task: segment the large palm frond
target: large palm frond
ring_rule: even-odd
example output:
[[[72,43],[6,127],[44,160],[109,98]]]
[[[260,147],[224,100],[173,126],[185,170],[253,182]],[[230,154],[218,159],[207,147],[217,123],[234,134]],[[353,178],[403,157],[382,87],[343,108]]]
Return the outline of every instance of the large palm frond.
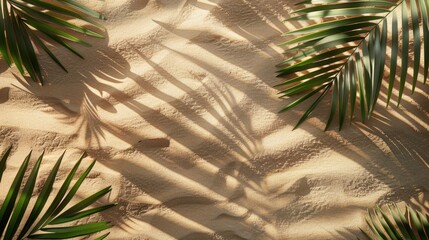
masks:
[[[43,153],[40,155],[26,180],[24,180],[24,176],[29,164],[31,151],[22,164],[9,190],[0,207],[0,239],[65,239],[94,234],[112,227],[108,222],[80,223],[77,221],[112,207],[116,204],[110,204],[98,207],[87,209],[92,204],[111,191],[111,186],[103,189],[82,200],[73,206],[68,205],[93,167],[96,161],[92,162],[73,184],[71,184],[83,159],[85,154],[80,158],[69,173],[59,189],[55,197],[50,200],[49,199],[64,154],[60,156],[46,180],[30,212],[29,204],[37,181],[37,177],[43,158]],[[6,162],[12,148],[9,148],[0,160],[0,183],[3,174],[6,169]],[[96,239],[102,239],[106,238],[108,234],[105,234]],[[66,225],[73,223],[72,227]],[[29,217],[24,217],[26,212]]]
[[[85,46],[90,46],[90,44],[73,35],[71,32],[80,33],[99,38],[104,38],[102,35],[86,27],[82,27],[67,20],[70,19],[77,19],[85,22],[92,26],[100,29],[101,25],[94,20],[94,18],[105,19],[102,15],[86,7],[80,3],[74,0],[56,0],[52,1],[40,0],[0,0],[0,54],[10,67],[13,63],[23,76],[28,73],[32,80],[43,84],[42,73],[37,56],[36,49],[43,49],[52,59],[56,63],[67,73],[67,70],[49,48],[47,42],[54,42],[66,48],[79,57],[84,58],[70,44],[70,42],[81,44]]]
[[[429,2],[425,0],[392,1],[378,0],[306,0],[296,4],[303,7],[295,11],[296,15],[287,21],[314,20],[319,22],[284,34],[294,37],[280,45],[287,46],[286,53],[293,53],[292,57],[285,60],[280,64],[279,76],[285,76],[286,80],[276,86],[282,88],[280,91],[281,97],[287,97],[303,93],[307,93],[286,106],[281,112],[288,110],[318,94],[318,96],[299,121],[296,127],[303,123],[328,94],[332,92],[331,110],[325,130],[329,128],[336,114],[339,115],[339,129],[341,130],[348,114],[353,119],[356,105],[359,105],[362,122],[366,121],[374,111],[383,81],[383,74],[387,71],[388,91],[387,103],[389,104],[394,86],[399,88],[397,104],[399,105],[404,92],[409,64],[409,50],[414,55],[412,90],[414,92],[419,74],[421,51],[424,50],[424,82],[427,78],[429,66],[429,32],[428,23]],[[397,67],[399,58],[401,58],[400,71],[397,82]],[[408,49],[412,38],[414,40],[413,49]],[[390,55],[391,61],[387,61],[386,55]],[[390,37],[392,44],[387,44]],[[390,69],[386,70],[386,64]]]
[[[414,209],[407,205],[405,213],[395,204],[387,207],[388,211],[384,211],[379,207],[369,212],[369,217],[366,221],[370,229],[370,233],[363,231],[361,232],[365,235],[366,239],[389,240],[399,240],[403,239],[422,240],[429,240],[429,220],[428,215]]]

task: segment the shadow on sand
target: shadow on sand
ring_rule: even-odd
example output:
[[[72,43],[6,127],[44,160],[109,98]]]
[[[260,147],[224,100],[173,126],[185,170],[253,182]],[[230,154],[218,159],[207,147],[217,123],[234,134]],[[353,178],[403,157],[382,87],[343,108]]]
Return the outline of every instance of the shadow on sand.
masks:
[[[134,47],[131,54],[152,71],[146,75],[135,73],[129,61],[109,46],[108,38],[97,44],[97,50],[85,55],[92,68],[81,67],[85,62],[70,65],[69,70],[73,73],[42,88],[23,81],[24,90],[32,93],[55,110],[54,116],[66,124],[74,125],[88,148],[88,154],[123,176],[118,207],[103,215],[126,231],[131,231],[126,222],[136,220],[146,222],[167,236],[182,240],[205,239],[216,237],[224,239],[278,239],[279,229],[299,221],[307,221],[306,217],[287,207],[297,203],[312,191],[314,182],[304,176],[295,182],[284,184],[292,187],[274,191],[265,186],[265,180],[273,167],[288,169],[311,160],[323,150],[330,149],[363,166],[375,179],[372,185],[381,182],[398,192],[379,200],[395,201],[428,188],[423,183],[429,179],[414,179],[427,171],[425,160],[429,159],[428,144],[421,144],[422,140],[429,140],[424,123],[429,122],[426,110],[427,99],[416,92],[416,102],[403,102],[405,111],[398,109],[402,117],[396,117],[380,106],[368,125],[354,124],[341,132],[332,131],[324,132],[317,123],[326,119],[327,106],[319,109],[301,129],[313,137],[294,145],[293,149],[285,147],[280,155],[272,156],[265,153],[262,142],[266,134],[271,134],[280,126],[292,126],[299,118],[303,108],[279,116],[263,135],[253,128],[251,118],[252,114],[274,115],[285,104],[274,97],[269,88],[277,83],[274,65],[282,60],[282,55],[268,44],[281,42],[280,34],[288,30],[280,20],[287,17],[290,4],[285,1],[213,1],[209,4],[196,0],[188,0],[182,5],[207,11],[230,30],[243,38],[242,42],[208,31],[177,28],[166,22],[154,20],[165,33],[188,41],[190,45],[202,48],[210,55],[249,72],[249,79],[240,79],[229,71],[175,47],[164,43],[144,43]],[[189,62],[200,69],[193,77],[201,81],[201,86],[196,89],[191,88],[184,79],[178,79],[168,67],[160,65],[152,57],[144,54],[138,47],[152,44],[181,61]],[[99,148],[102,141],[107,142],[111,135],[130,145],[128,149]],[[131,128],[116,120],[126,116],[112,117],[108,121],[101,118],[99,112],[112,116],[124,112],[131,115]],[[186,93],[187,97],[175,98],[161,88],[165,82]],[[310,205],[308,216],[330,210]],[[163,103],[161,108],[154,108],[151,103],[140,100],[149,97]],[[154,136],[137,129],[151,126],[160,136]],[[53,76],[65,76],[56,70],[47,68],[47,72]],[[336,236],[350,237],[349,231],[339,230]],[[8,89],[0,89],[0,104],[7,94]],[[262,110],[256,114],[246,106],[260,106]],[[139,196],[144,196],[154,201],[137,200]],[[238,100],[235,95],[238,90],[244,97]],[[290,131],[284,136],[285,140],[294,133]],[[223,79],[222,84],[210,79]],[[423,86],[424,92],[428,92],[428,86]],[[412,116],[422,116],[419,121]],[[161,79],[155,85],[153,79]],[[354,235],[358,231],[350,230]]]

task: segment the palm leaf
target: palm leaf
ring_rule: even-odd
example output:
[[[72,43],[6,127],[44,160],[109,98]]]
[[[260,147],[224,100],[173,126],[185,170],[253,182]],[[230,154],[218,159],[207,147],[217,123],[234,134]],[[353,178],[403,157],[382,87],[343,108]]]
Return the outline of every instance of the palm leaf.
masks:
[[[287,47],[285,54],[293,54],[279,65],[278,75],[287,78],[281,83],[276,85],[280,90],[281,97],[303,94],[309,92],[313,95],[317,94],[316,90],[322,94],[316,99],[300,120],[297,126],[309,117],[308,111],[320,102],[327,96],[332,96],[331,105],[331,113],[325,130],[329,128],[335,115],[338,115],[340,131],[348,115],[352,120],[356,107],[360,107],[362,122],[366,121],[372,114],[377,104],[383,80],[383,76],[386,71],[386,66],[391,67],[387,78],[388,90],[387,105],[391,100],[392,92],[396,85],[399,91],[397,103],[399,105],[404,93],[409,68],[413,69],[412,82],[412,93],[415,90],[419,74],[421,51],[424,45],[424,83],[428,77],[429,59],[429,22],[428,17],[429,3],[425,0],[408,0],[409,4],[404,0],[399,1],[369,0],[308,0],[295,4],[300,7],[288,21],[297,21],[316,20],[320,22],[284,34],[293,38],[279,45]],[[296,106],[309,98],[302,99],[286,106],[281,112]],[[397,77],[397,59],[401,57],[400,72]],[[409,67],[408,56],[414,56],[414,65]],[[392,38],[391,51],[387,50],[388,38]],[[409,48],[410,38],[414,40],[413,48]],[[391,57],[390,61],[385,60],[388,53]],[[400,35],[399,23],[401,23],[402,35]],[[327,90],[335,94],[325,94]],[[398,21],[398,13],[401,17]]]
[[[66,19],[79,19],[101,30],[101,25],[94,21],[94,18],[105,19],[102,15],[94,11],[75,1],[69,0],[41,1],[43,0],[0,0],[0,54],[9,66],[15,65],[22,75],[28,74],[33,81],[43,84],[42,72],[36,53],[38,49],[45,51],[51,59],[65,71],[68,72],[58,59],[46,45],[46,42],[55,42],[63,46],[77,56],[83,58],[68,42],[72,42],[86,46],[91,45],[74,35],[74,33],[83,34],[98,38],[103,38],[103,35],[86,27],[80,26],[70,22]]]
[[[81,175],[77,181],[69,191],[70,184],[75,176],[85,154],[82,155],[68,175],[54,198],[51,202],[47,210],[43,211],[44,207],[48,204],[48,198],[52,191],[53,187],[64,153],[60,156],[46,180],[28,217],[24,217],[25,212],[29,211],[30,199],[33,194],[34,186],[37,181],[37,177],[43,158],[43,153],[38,159],[32,169],[28,178],[24,182],[24,175],[28,167],[31,156],[31,152],[23,162],[0,208],[0,238],[5,239],[64,239],[91,235],[105,230],[111,227],[110,223],[106,222],[80,223],[76,222],[92,215],[104,211],[116,205],[114,204],[109,204],[94,208],[86,209],[88,207],[98,201],[105,195],[111,191],[111,187],[108,187],[82,200],[70,207],[68,204],[73,198],[86,177],[96,162],[92,162]],[[0,160],[0,179],[6,169],[6,162],[12,148],[9,148]],[[67,224],[72,226],[53,227],[58,224]],[[96,239],[103,239],[109,235],[107,233]],[[19,193],[21,186],[24,186],[20,194]]]
[[[429,219],[427,215],[411,208],[410,206],[406,205],[406,211],[404,212],[395,204],[387,206],[388,212],[383,211],[380,207],[377,207],[371,211],[369,211],[369,217],[366,219],[370,232],[366,232],[361,230],[366,239],[373,240],[371,239],[392,240],[400,240],[404,239],[417,240],[429,240]]]

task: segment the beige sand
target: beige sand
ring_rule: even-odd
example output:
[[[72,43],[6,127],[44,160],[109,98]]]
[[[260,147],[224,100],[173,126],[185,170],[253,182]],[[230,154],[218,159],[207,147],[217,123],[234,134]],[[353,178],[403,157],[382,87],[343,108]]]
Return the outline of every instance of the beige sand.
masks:
[[[278,99],[272,86],[279,82],[275,77],[275,64],[282,60],[281,49],[275,45],[282,42],[281,33],[297,26],[281,23],[293,6],[288,0],[108,0],[91,2],[91,6],[105,13],[109,19],[106,23],[108,37],[104,40],[89,39],[95,46],[89,49],[81,48],[87,60],[81,61],[60,47],[55,51],[72,73],[65,74],[47,58],[43,58],[48,85],[42,88],[15,78],[16,70],[2,67],[0,79],[0,149],[4,149],[12,142],[15,146],[13,159],[20,160],[31,148],[36,153],[47,150],[47,164],[54,161],[64,149],[69,149],[63,171],[70,168],[80,153],[87,149],[90,158],[99,160],[97,166],[79,197],[112,183],[114,191],[105,201],[118,201],[118,207],[102,215],[115,225],[110,239],[195,239],[351,239],[365,226],[364,219],[366,209],[378,203],[407,200],[428,188],[429,176],[424,160],[429,160],[429,138],[428,87],[421,84],[412,98],[406,97],[402,107],[385,109],[383,101],[368,126],[354,123],[341,132],[333,131],[323,132],[328,107],[323,107],[299,129],[291,131],[304,108],[280,115],[276,112],[286,103]],[[51,166],[45,164],[41,174],[46,176]],[[15,161],[9,165],[14,169],[20,164]],[[426,201],[417,199],[417,204],[423,206]]]

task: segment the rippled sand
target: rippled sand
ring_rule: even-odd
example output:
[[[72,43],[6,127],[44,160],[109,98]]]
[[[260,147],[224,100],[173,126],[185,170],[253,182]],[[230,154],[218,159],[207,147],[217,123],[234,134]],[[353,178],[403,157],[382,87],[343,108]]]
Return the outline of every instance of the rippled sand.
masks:
[[[31,149],[38,154],[45,148],[47,159],[41,175],[49,174],[50,164],[66,149],[68,162],[64,163],[63,176],[83,150],[87,150],[89,157],[98,160],[95,170],[79,193],[80,197],[109,184],[113,184],[113,193],[104,200],[118,202],[119,206],[103,214],[104,218],[115,223],[110,239],[202,240],[207,239],[354,239],[360,228],[365,228],[364,218],[366,209],[378,203],[406,200],[424,191],[429,182],[428,170],[424,161],[429,159],[429,138],[428,87],[421,84],[412,98],[405,97],[403,107],[384,109],[383,95],[377,112],[367,126],[355,122],[340,132],[334,131],[322,132],[329,109],[327,105],[321,108],[299,129],[292,131],[304,108],[281,114],[276,114],[287,102],[278,99],[273,86],[281,81],[275,77],[275,65],[283,59],[282,50],[276,45],[282,41],[281,33],[300,26],[282,23],[294,5],[289,0],[108,0],[91,2],[91,6],[107,15],[107,38],[103,40],[89,39],[94,48],[78,48],[86,58],[83,62],[60,47],[54,50],[71,72],[66,75],[45,56],[41,57],[48,84],[43,88],[15,78],[16,69],[1,69],[0,82],[0,148],[4,149],[12,142],[16,147],[9,168],[16,169],[21,158]],[[12,180],[10,171],[6,182]]]

